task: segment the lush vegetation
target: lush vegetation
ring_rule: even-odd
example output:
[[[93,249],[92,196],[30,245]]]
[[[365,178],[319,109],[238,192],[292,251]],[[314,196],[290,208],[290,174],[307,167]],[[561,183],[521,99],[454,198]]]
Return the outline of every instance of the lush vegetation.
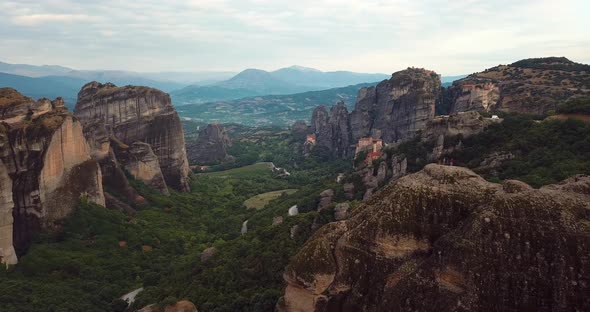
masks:
[[[62,231],[41,235],[26,254],[19,259],[20,263],[6,271],[0,269],[0,311],[124,311],[127,305],[117,298],[140,287],[144,288],[129,311],[153,303],[164,304],[187,298],[196,304],[200,311],[272,311],[282,291],[282,273],[289,259],[310,235],[310,227],[316,218],[321,222],[331,221],[327,211],[319,215],[315,210],[320,192],[329,187],[335,188],[334,174],[350,169],[350,163],[342,161],[323,162],[313,158],[305,160],[293,154],[293,143],[288,134],[275,133],[262,141],[245,140],[241,143],[246,149],[239,156],[255,150],[260,160],[271,161],[289,169],[292,177],[282,178],[275,175],[267,164],[259,164],[230,170],[195,175],[191,180],[192,191],[188,193],[174,192],[168,197],[156,193],[136,180],[131,183],[149,203],[139,208],[135,215],[129,215],[85,202],[64,222]],[[270,201],[263,210],[245,209],[243,202],[256,195],[285,189],[297,189],[296,193],[284,194]],[[217,253],[205,261],[201,261],[201,252],[210,247],[216,247]],[[293,205],[299,205],[300,216],[288,217],[287,211]],[[248,234],[241,235],[240,230],[244,220],[248,220]],[[300,226],[299,234],[291,238],[291,228],[296,225]],[[275,217],[283,217],[283,223],[272,226]]]
[[[583,114],[590,115],[590,97],[579,97],[570,100],[559,105],[556,112],[560,114]]]
[[[558,182],[576,174],[590,174],[590,123],[573,119],[559,120],[550,118],[543,120],[531,115],[515,114],[506,114],[502,123],[494,124],[480,134],[467,138],[461,136],[446,138],[444,148],[456,146],[460,141],[462,147],[446,157],[447,163],[453,160],[455,165],[469,167],[490,180],[497,182],[507,179],[515,179],[523,181],[535,187]],[[409,172],[415,172],[421,170],[428,162],[428,156],[434,146],[433,142],[425,142],[418,139],[401,144],[395,148],[385,149],[389,159],[393,155],[404,155],[407,159]],[[487,165],[494,157],[498,158],[499,165],[492,168]]]
[[[511,66],[536,69],[549,70],[577,71],[583,71],[590,72],[590,65],[582,64],[573,62],[568,59],[564,57],[547,57],[545,58],[532,58],[521,60],[511,64]]]
[[[492,125],[489,129],[480,134],[464,140],[462,150],[453,154],[457,164],[477,168],[485,158],[495,152],[505,152],[510,153],[515,157],[503,163],[501,167],[497,169],[499,179],[518,179],[537,187],[547,184],[555,183],[573,175],[583,173],[590,174],[590,123],[569,119],[564,121],[554,120],[538,121],[529,116],[521,115],[507,115],[501,124]]]

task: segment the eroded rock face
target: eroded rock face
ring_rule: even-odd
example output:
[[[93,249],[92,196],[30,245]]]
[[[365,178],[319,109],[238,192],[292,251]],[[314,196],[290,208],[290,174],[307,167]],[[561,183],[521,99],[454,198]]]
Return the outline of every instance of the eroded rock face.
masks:
[[[113,137],[107,129],[105,123],[99,120],[88,121],[84,126],[83,132],[91,150],[91,157],[99,163],[103,180],[103,184],[107,186],[111,191],[115,191],[129,202],[134,202],[139,195],[137,191],[131,187],[123,169],[120,165],[115,154],[115,150],[121,151],[127,149],[128,145],[125,144]],[[120,205],[110,205],[114,201],[106,200],[107,208],[114,209],[118,209]]]
[[[327,110],[325,106],[321,105],[321,106],[316,107],[312,113],[311,127],[311,131],[315,134],[316,144],[328,148],[330,151],[332,148],[332,130],[329,124],[329,115]]]
[[[318,205],[316,209],[317,211],[321,211],[329,207],[332,203],[333,198],[335,193],[332,189],[328,189],[326,190],[325,190],[320,193],[320,197]]]
[[[12,197],[12,181],[8,174],[8,171],[0,159],[0,263],[3,263],[7,265],[12,265],[17,263],[17,258],[13,243],[13,218],[12,213],[14,205]]]
[[[92,145],[94,154],[103,155],[107,154],[105,136],[111,141],[115,140],[127,145],[137,142],[148,143],[157,157],[162,173],[167,185],[181,191],[185,191],[189,189],[187,178],[189,170],[184,141],[184,136],[181,123],[168,94],[152,88],[132,86],[118,87],[111,83],[103,84],[96,82],[92,82],[84,85],[79,93],[75,109],[75,114],[84,125],[85,129],[96,128],[93,135],[89,135],[90,131],[86,129],[85,133]]]
[[[315,136],[318,145],[327,149],[334,157],[343,158],[351,155],[351,134],[349,113],[344,102],[338,102],[337,104],[330,108],[330,112],[323,106],[319,106],[313,111],[311,129]]]
[[[350,212],[348,220],[326,224],[312,236],[287,267],[284,276],[287,285],[284,296],[278,306],[281,311],[525,311],[585,311],[590,307],[589,291],[590,251],[590,176],[578,176],[542,189],[532,189],[521,183],[509,181],[504,186],[488,182],[468,169],[430,164],[421,171],[401,178],[388,186],[366,203]]]
[[[295,139],[299,141],[300,141],[304,140],[306,136],[309,132],[310,130],[305,122],[306,121],[296,121],[291,127],[291,132]]]
[[[45,99],[34,101],[21,95],[15,89],[0,89],[0,178],[2,187],[0,193],[0,246],[3,262],[13,263],[17,260],[13,255],[10,246],[11,242],[18,255],[24,253],[28,247],[33,236],[42,228],[49,229],[56,227],[58,222],[71,213],[77,206],[82,195],[92,201],[104,206],[105,202],[102,186],[102,177],[98,165],[90,156],[90,149],[83,135],[81,123],[74,118],[63,105],[63,100],[59,99],[52,101]]]
[[[485,118],[475,111],[453,113],[452,115],[437,116],[428,122],[425,129],[421,132],[420,141],[434,143],[433,151],[428,154],[429,161],[436,161],[462,147],[462,140],[476,134],[480,133],[492,124],[502,122],[502,119]]]
[[[574,96],[586,93],[590,90],[590,65],[577,64],[565,58],[545,58],[522,60],[509,65],[500,65],[472,75],[454,82],[452,87],[448,91],[452,102],[451,112],[468,111],[497,111],[544,114],[551,110],[555,110],[558,104],[565,101]]]
[[[385,143],[393,143],[406,141],[416,136],[420,130],[426,128],[426,123],[434,117],[436,102],[440,100],[441,90],[440,76],[429,70],[413,68],[408,69],[394,73],[391,79],[383,81],[375,87],[361,89],[357,98],[357,102],[351,116],[352,139],[356,143],[360,138],[367,137],[380,138]]]
[[[121,155],[119,158],[126,170],[137,179],[141,180],[147,185],[162,193],[162,194],[169,195],[165,180],[161,171],[158,159],[149,144],[141,142],[134,142],[126,148],[117,153]]]
[[[204,165],[217,163],[225,161],[230,157],[227,152],[227,148],[231,146],[232,142],[224,127],[220,124],[215,123],[208,125],[200,131],[197,140],[194,144],[190,144],[188,148],[188,152],[191,162]]]

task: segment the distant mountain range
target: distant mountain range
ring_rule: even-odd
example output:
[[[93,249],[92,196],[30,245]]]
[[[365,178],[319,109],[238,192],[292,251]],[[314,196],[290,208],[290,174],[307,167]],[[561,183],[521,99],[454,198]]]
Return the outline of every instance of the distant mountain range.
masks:
[[[364,83],[377,82],[390,77],[385,74],[375,74],[357,73],[344,71],[324,72],[315,69],[298,66],[292,66],[269,72],[257,69],[247,69],[227,80],[204,86],[189,86],[171,93],[173,100],[177,105],[196,104],[214,101],[221,101],[237,99],[245,96],[268,95],[278,95],[299,93],[309,91],[323,90]]]
[[[236,73],[228,72],[166,72],[144,73],[126,71],[104,70],[78,70],[66,67],[53,65],[44,65],[12,64],[0,62],[0,87],[11,87],[30,97],[37,98],[45,97],[52,98],[59,96],[64,98],[68,107],[72,108],[75,103],[80,88],[89,81],[111,82],[117,85],[140,85],[152,87],[168,92],[196,83],[213,83],[230,78]]]
[[[247,69],[237,74],[230,72],[159,72],[145,73],[126,71],[104,70],[78,70],[66,67],[53,65],[44,65],[12,64],[0,62],[0,87],[11,87],[30,97],[37,98],[45,97],[52,98],[59,96],[64,98],[68,107],[73,108],[80,88],[89,81],[110,82],[120,86],[127,85],[140,85],[152,87],[170,93],[174,104],[178,106],[183,105],[235,100],[254,96],[273,95],[284,95],[338,88],[365,83],[374,83],[390,78],[387,74],[373,74],[342,71],[324,72],[316,69],[299,66],[293,66],[272,71],[266,71],[258,69]],[[442,77],[443,85],[465,76]]]
[[[34,99],[45,98],[53,99],[57,97],[63,97],[67,107],[72,108],[74,107],[79,90],[87,81],[77,78],[56,76],[34,77],[29,77],[3,73],[0,73],[0,87],[10,87],[16,89],[21,93]]]

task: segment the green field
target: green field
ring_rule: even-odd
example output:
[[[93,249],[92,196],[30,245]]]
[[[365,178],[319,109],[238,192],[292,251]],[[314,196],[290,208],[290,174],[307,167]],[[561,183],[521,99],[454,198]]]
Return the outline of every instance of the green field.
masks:
[[[283,194],[291,195],[297,191],[297,189],[285,189],[283,190],[275,191],[259,194],[248,199],[244,202],[244,206],[249,209],[256,209],[258,210],[264,208],[270,201],[275,199],[279,197]]]
[[[221,171],[206,173],[202,173],[198,175],[203,176],[216,177],[229,178],[251,178],[263,175],[272,175],[271,164],[268,162],[260,162],[252,165]]]

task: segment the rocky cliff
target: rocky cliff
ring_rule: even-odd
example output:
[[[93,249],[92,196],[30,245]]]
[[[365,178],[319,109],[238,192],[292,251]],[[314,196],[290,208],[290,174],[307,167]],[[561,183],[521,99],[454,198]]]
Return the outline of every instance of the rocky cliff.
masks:
[[[472,111],[460,112],[449,115],[437,116],[428,122],[425,128],[420,135],[420,141],[435,145],[428,156],[428,161],[436,161],[462,147],[462,140],[483,131],[492,124],[502,122],[503,119],[497,118],[488,118],[481,116],[478,112]]]
[[[550,58],[528,59],[519,61],[509,65],[500,65],[472,75],[454,82],[448,91],[451,102],[451,112],[457,112],[473,110],[490,112],[497,111],[544,114],[551,110],[555,110],[558,104],[576,96],[590,94],[590,65],[578,64],[564,58],[548,57]]]
[[[220,124],[214,123],[200,130],[197,141],[188,145],[188,153],[190,161],[202,165],[219,163],[228,160],[230,157],[227,152],[227,148],[231,146],[231,140],[224,127]]]
[[[418,173],[403,177],[388,186],[366,203],[350,211],[348,220],[327,224],[318,230],[291,261],[284,275],[287,287],[277,307],[282,311],[585,311],[590,309],[590,268],[590,176],[576,176],[556,185],[535,189],[519,181],[505,181],[503,185],[487,182],[468,169],[430,164]]]
[[[117,155],[121,155],[118,158],[128,172],[133,176],[163,194],[169,195],[168,189],[157,158],[149,144],[141,142],[133,142],[131,145],[118,149]]]
[[[96,82],[92,82],[84,85],[79,93],[75,109],[75,114],[83,123],[85,130],[85,134],[93,147],[93,154],[101,156],[108,155],[110,149],[106,142],[115,142],[129,146],[137,142],[149,144],[153,153],[157,158],[161,172],[166,184],[178,190],[185,191],[189,189],[187,178],[189,170],[184,141],[184,136],[181,123],[168,94],[152,88],[132,86],[118,87],[111,83],[103,84]],[[146,169],[151,172],[138,173],[137,178],[141,179],[152,176],[152,167],[139,166],[139,170]],[[107,157],[108,162],[113,162],[113,158]],[[152,179],[143,181],[150,184]]]
[[[15,251],[20,255],[26,250],[35,234],[40,230],[55,228],[56,224],[74,210],[82,196],[104,206],[101,173],[97,164],[90,156],[90,149],[83,135],[81,123],[68,112],[60,98],[53,101],[43,99],[36,101],[23,96],[14,89],[5,88],[0,90],[0,185],[0,254],[2,263],[16,263]]]
[[[425,128],[427,122],[434,117],[435,105],[441,98],[441,87],[440,76],[429,70],[413,68],[408,69],[394,73],[391,79],[383,81],[375,87],[364,88],[359,91],[356,104],[350,118],[352,137],[355,142],[364,137],[382,138],[384,143],[392,143],[406,141],[414,137],[420,130]]]
[[[315,109],[312,114],[311,130],[315,134],[317,145],[325,148],[330,151],[333,156],[338,157],[349,157],[352,151],[351,144],[351,134],[349,114],[344,102],[339,102],[331,108],[329,114],[324,106],[320,106]]]

